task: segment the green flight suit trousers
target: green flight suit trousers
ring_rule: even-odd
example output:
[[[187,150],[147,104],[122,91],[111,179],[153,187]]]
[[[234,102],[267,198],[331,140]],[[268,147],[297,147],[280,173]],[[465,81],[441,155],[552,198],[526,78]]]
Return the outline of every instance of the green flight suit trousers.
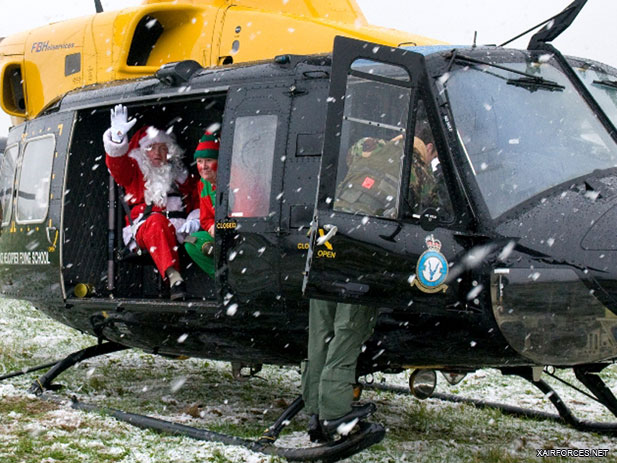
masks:
[[[196,238],[194,243],[186,241],[184,245],[187,252],[193,261],[206,273],[213,278],[215,273],[214,255],[208,256],[204,255],[201,250],[203,245],[207,242],[213,242],[214,238],[206,231],[199,231],[191,234],[190,236]]]
[[[318,414],[321,420],[336,419],[350,412],[353,398],[353,386],[356,380],[356,364],[363,345],[372,334],[377,318],[377,309],[373,307],[311,299],[310,303],[309,320],[308,360],[303,364],[302,385],[302,393],[306,411],[310,414]]]

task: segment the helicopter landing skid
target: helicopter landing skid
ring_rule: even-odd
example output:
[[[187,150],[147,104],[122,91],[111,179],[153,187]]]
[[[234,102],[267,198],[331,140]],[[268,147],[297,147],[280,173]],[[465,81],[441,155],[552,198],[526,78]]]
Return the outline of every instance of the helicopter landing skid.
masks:
[[[386,431],[380,424],[361,422],[357,432],[320,446],[299,448],[286,448],[273,445],[282,430],[297,413],[303,408],[304,404],[300,396],[283,413],[277,420],[274,425],[267,429],[263,436],[257,440],[244,439],[204,429],[197,428],[147,416],[98,406],[81,402],[73,398],[71,405],[73,409],[103,414],[138,427],[172,435],[179,435],[199,440],[241,446],[252,451],[283,457],[290,461],[313,461],[334,462],[353,455],[383,440]]]
[[[504,414],[541,420],[550,420],[567,424],[580,431],[613,435],[617,435],[617,422],[595,422],[578,419],[553,388],[543,380],[534,380],[531,368],[502,369],[503,374],[520,376],[534,385],[549,399],[558,412],[557,414],[477,399],[463,397],[456,395],[435,392],[429,397],[445,401],[459,403],[465,403],[481,409],[486,408],[498,409]],[[617,400],[610,390],[596,373],[608,365],[585,365],[572,368],[578,380],[585,385],[592,394],[583,391],[553,375],[549,374],[570,387],[575,389],[594,400],[600,403],[617,416]],[[363,388],[381,390],[406,395],[412,394],[406,387],[375,383],[371,384],[362,383]]]
[[[88,347],[79,351],[72,353],[63,359],[55,363],[52,368],[33,382],[28,391],[30,393],[40,395],[44,390],[53,388],[52,381],[63,372],[72,366],[84,360],[98,356],[107,354],[126,349],[128,347],[112,342],[107,342]]]
[[[383,440],[386,430],[380,425],[375,423],[361,422],[357,427],[357,431],[331,442],[318,446],[302,448],[286,448],[273,445],[282,431],[304,406],[301,395],[285,410],[272,426],[268,428],[258,440],[245,439],[146,416],[98,406],[82,402],[73,397],[71,401],[71,407],[76,410],[96,412],[110,416],[138,427],[175,435],[180,435],[203,441],[219,442],[224,444],[241,446],[253,451],[283,457],[290,461],[313,461],[334,462],[353,455]],[[4,376],[8,378],[52,366],[53,367],[32,383],[28,392],[41,396],[44,400],[57,401],[51,396],[42,395],[46,389],[57,389],[51,382],[63,372],[80,361],[126,349],[128,347],[112,342],[108,342],[89,347],[73,353],[59,361],[43,365]]]

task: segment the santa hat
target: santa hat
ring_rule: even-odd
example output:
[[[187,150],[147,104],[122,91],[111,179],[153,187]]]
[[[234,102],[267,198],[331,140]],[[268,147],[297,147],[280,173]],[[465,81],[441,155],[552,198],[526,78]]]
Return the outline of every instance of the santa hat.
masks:
[[[194,158],[195,162],[198,158],[208,158],[218,160],[220,142],[217,135],[208,131],[207,130],[201,138],[194,154]]]
[[[128,150],[124,151],[129,153],[129,156],[141,162],[148,160],[144,149],[155,143],[166,143],[168,148],[167,160],[170,162],[180,162],[182,155],[184,152],[177,143],[174,135],[170,130],[169,133],[151,126],[144,126],[139,129],[131,138],[128,144]]]
[[[140,128],[131,139],[129,146],[129,151],[138,148],[144,149],[156,143],[164,143],[168,145],[177,143],[174,134],[170,131],[169,133],[163,130],[158,129],[153,126],[145,126]]]

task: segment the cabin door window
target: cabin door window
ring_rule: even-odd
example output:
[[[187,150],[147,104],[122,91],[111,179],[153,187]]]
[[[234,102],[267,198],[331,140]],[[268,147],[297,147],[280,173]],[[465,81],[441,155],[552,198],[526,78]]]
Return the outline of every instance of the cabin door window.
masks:
[[[18,152],[18,145],[13,145],[5,150],[4,157],[2,161],[2,166],[0,172],[0,210],[2,221],[1,223],[3,227],[7,226],[10,222],[11,215],[15,176]]]
[[[25,145],[17,194],[17,208],[16,215],[17,223],[24,224],[42,223],[47,216],[50,197],[51,174],[55,147],[55,135],[47,135],[42,137],[32,139]]]
[[[270,213],[270,197],[275,146],[278,118],[275,114],[259,116],[238,117],[235,122],[235,128],[233,142],[229,189],[228,216],[233,218],[252,217],[267,217]]]
[[[388,218],[398,217],[399,205],[399,197],[406,133],[411,96],[411,79],[407,71],[401,67],[360,58],[352,64],[347,82],[336,185],[337,185],[333,208],[337,211],[362,214]]]

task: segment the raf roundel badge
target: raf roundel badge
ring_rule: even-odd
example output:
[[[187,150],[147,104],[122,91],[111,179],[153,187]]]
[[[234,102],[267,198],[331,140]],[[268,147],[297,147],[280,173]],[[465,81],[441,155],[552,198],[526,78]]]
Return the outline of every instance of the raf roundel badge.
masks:
[[[444,284],[448,273],[448,264],[444,255],[440,253],[441,246],[441,242],[433,237],[435,235],[430,235],[425,238],[425,242],[428,248],[420,257],[417,263],[416,272],[416,277],[410,285],[416,286],[422,291],[428,293],[433,293],[441,291],[445,292],[448,286]]]

